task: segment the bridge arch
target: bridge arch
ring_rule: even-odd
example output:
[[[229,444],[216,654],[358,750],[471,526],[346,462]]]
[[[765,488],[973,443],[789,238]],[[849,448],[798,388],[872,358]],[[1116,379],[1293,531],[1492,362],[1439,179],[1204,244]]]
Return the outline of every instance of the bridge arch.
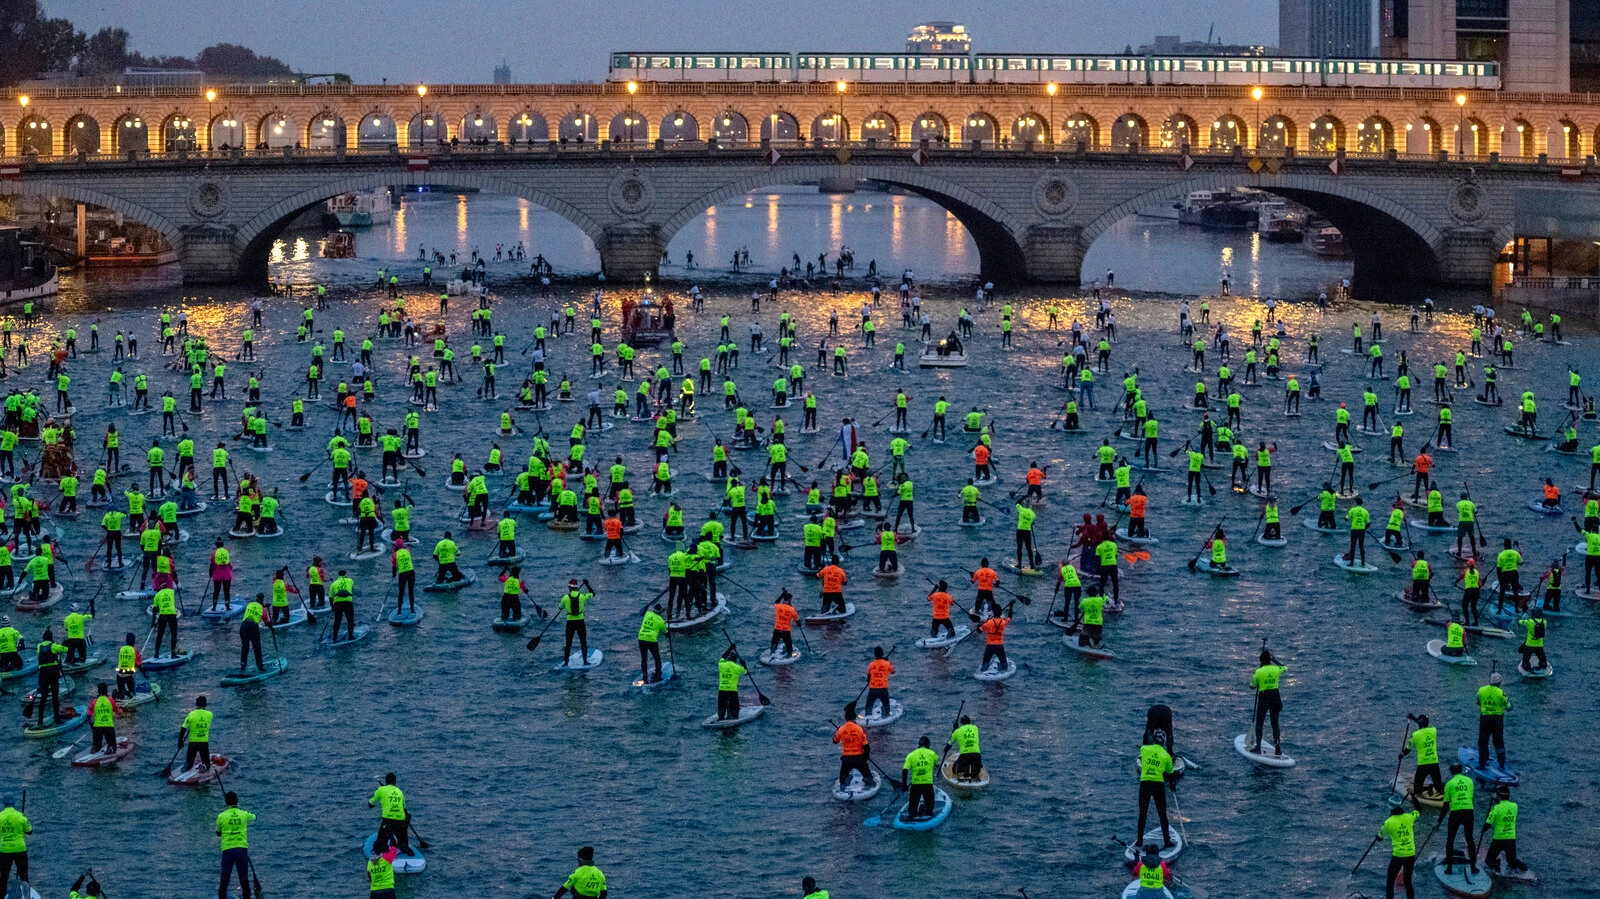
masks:
[[[895,117],[886,111],[881,109],[869,116],[863,121],[860,131],[860,139],[865,140],[898,141],[900,131],[899,124]]]
[[[1356,150],[1361,153],[1380,154],[1395,148],[1393,125],[1385,118],[1379,115],[1372,115],[1356,124]]]
[[[546,118],[540,113],[530,110],[524,110],[510,120],[507,127],[509,142],[514,143],[542,142],[550,140],[550,130]]]
[[[79,153],[94,154],[102,151],[102,135],[100,125],[94,117],[86,113],[81,113],[68,120],[63,136],[63,153]]]
[[[347,141],[345,120],[332,110],[324,109],[309,121],[304,145],[312,149],[331,149],[345,146]]]
[[[195,150],[198,132],[194,118],[180,110],[169,114],[162,122],[160,128],[160,147],[163,151],[186,150]]]
[[[720,143],[741,145],[749,142],[749,128],[747,118],[739,111],[729,108],[715,116],[712,120],[711,136]]]
[[[1177,148],[1186,144],[1192,147],[1199,147],[1199,131],[1192,117],[1181,111],[1171,113],[1163,122],[1159,136],[1159,146],[1166,148]]]
[[[1258,187],[1316,210],[1341,230],[1351,251],[1357,282],[1371,284],[1420,284],[1438,280],[1446,237],[1421,215],[1409,208],[1333,175],[1296,175],[1282,176]],[[1168,208],[1194,191],[1231,189],[1238,186],[1239,176],[1219,173],[1180,180],[1146,191],[1106,211],[1084,228],[1080,241],[1085,252],[1110,226],[1131,215]]]
[[[1062,142],[1071,145],[1083,142],[1089,149],[1100,146],[1100,126],[1096,119],[1083,110],[1068,116],[1060,125]]]
[[[1343,122],[1333,115],[1325,114],[1314,120],[1309,127],[1309,149],[1315,152],[1331,153],[1345,146],[1345,128]]]
[[[1026,224],[1013,218],[997,204],[965,187],[931,175],[920,169],[909,169],[902,166],[851,165],[850,172],[854,177],[892,184],[933,201],[956,217],[971,235],[979,250],[981,275],[992,278],[1003,276],[1013,279],[1027,268],[1020,240],[1026,232]],[[660,246],[666,247],[678,231],[712,207],[727,200],[768,187],[805,181],[820,181],[839,176],[839,167],[831,165],[767,167],[759,174],[729,183],[685,203],[662,224],[659,230]]]
[[[1269,116],[1260,123],[1256,145],[1263,150],[1286,150],[1296,146],[1297,128],[1292,118],[1280,113]]]
[[[31,115],[18,123],[16,142],[20,155],[54,155],[55,151],[50,121],[37,115]]]
[[[1552,157],[1559,156],[1574,160],[1582,158],[1582,130],[1577,124],[1569,119],[1563,119],[1555,123],[1560,130],[1559,134],[1561,153],[1557,154],[1552,146]],[[1552,137],[1556,137],[1558,133],[1552,129]]]
[[[760,139],[775,143],[784,142],[794,142],[800,139],[799,123],[795,115],[788,111],[779,108],[762,117],[760,132]]]
[[[914,143],[926,140],[933,144],[948,144],[950,135],[948,121],[940,114],[932,110],[928,110],[917,116],[911,126],[911,139]]]
[[[1228,113],[1220,115],[1212,121],[1210,132],[1210,146],[1216,149],[1230,151],[1237,147],[1250,147],[1249,126],[1237,115]]]
[[[1112,148],[1126,150],[1138,150],[1147,149],[1150,145],[1150,132],[1148,124],[1144,118],[1131,111],[1118,117],[1111,127],[1110,140]]]
[[[0,181],[0,195],[46,199],[57,198],[83,204],[96,206],[116,212],[126,220],[146,226],[160,233],[171,247],[182,248],[185,236],[177,225],[159,214],[144,207],[94,189],[76,186],[68,182],[54,182],[47,180],[21,180],[17,181]]]
[[[378,172],[338,178],[288,197],[262,211],[239,227],[235,234],[235,244],[242,249],[239,274],[245,277],[264,276],[266,261],[273,242],[289,221],[305,210],[344,193],[368,191],[398,183],[410,186],[429,186],[436,185],[473,188],[486,192],[518,197],[550,210],[578,227],[600,249],[606,245],[605,229],[581,210],[544,191],[501,178],[471,173],[422,171],[402,175]]]

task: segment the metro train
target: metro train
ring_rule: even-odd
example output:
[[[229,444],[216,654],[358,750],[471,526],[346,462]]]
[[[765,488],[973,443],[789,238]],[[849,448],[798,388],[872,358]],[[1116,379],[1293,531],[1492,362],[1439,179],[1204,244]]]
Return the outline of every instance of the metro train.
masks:
[[[1501,87],[1500,66],[1495,62],[1424,60],[1255,57],[1022,54],[982,54],[962,55],[829,53],[635,52],[614,52],[610,57],[608,80],[615,82],[752,82],[807,83],[836,81],[878,83],[1201,85],[1348,87],[1398,87],[1497,90]]]

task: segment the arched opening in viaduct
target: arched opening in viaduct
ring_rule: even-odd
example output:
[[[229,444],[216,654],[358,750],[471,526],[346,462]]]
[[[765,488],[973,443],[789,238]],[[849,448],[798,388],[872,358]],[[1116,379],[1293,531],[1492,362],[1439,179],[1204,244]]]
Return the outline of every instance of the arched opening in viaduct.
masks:
[[[793,266],[793,255],[799,255],[801,268],[821,249],[831,258],[846,244],[856,256],[855,276],[863,276],[870,258],[876,260],[881,277],[898,275],[897,263],[923,272],[935,266],[897,255],[896,228],[938,228],[951,217],[949,240],[957,243],[969,237],[976,252],[976,270],[956,273],[1015,281],[1026,270],[1018,225],[1008,222],[1004,212],[988,200],[954,184],[902,167],[854,166],[850,171],[855,177],[927,200],[943,211],[934,219],[917,219],[916,226],[896,218],[908,212],[890,194],[861,192],[830,201],[825,211],[811,202],[815,189],[806,185],[780,191],[774,189],[835,178],[838,170],[829,166],[780,167],[716,189],[677,210],[660,228],[661,244],[675,266],[683,263],[685,250],[694,249],[698,264],[721,269],[728,267],[733,250],[749,247],[752,267],[764,271]],[[791,215],[819,215],[819,237],[809,246],[780,246],[763,237],[784,230],[792,241],[797,228],[778,229],[776,222],[788,202]],[[724,238],[718,234],[723,219],[748,204],[770,218],[768,228],[741,227]],[[904,245],[937,246],[923,231],[918,241],[905,240]],[[885,210],[883,217],[861,213],[869,206]],[[951,255],[960,257],[960,247],[945,246]],[[860,226],[851,221],[851,214],[859,216]]]
[[[1369,294],[1412,289],[1438,280],[1440,273],[1439,253],[1444,237],[1419,215],[1389,200],[1338,182],[1335,177],[1309,176],[1283,179],[1282,183],[1258,188],[1301,205],[1327,220],[1342,233],[1353,269],[1352,286]],[[1226,178],[1199,178],[1176,182],[1134,197],[1103,214],[1085,228],[1082,237],[1086,260],[1094,241],[1119,222],[1133,215],[1162,215],[1195,191],[1225,191],[1239,186]],[[1101,275],[1086,265],[1081,276],[1086,281]],[[1304,252],[1298,248],[1283,247],[1282,252]]]

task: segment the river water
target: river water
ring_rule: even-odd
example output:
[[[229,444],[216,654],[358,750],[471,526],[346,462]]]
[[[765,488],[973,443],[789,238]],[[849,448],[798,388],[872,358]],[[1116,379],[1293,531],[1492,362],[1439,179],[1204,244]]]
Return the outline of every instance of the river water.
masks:
[[[1379,893],[1383,847],[1353,881],[1345,876],[1380,824],[1407,712],[1432,714],[1446,756],[1475,739],[1474,693],[1494,661],[1508,674],[1510,759],[1521,768],[1521,852],[1556,896],[1583,890],[1597,798],[1595,779],[1574,767],[1598,711],[1587,681],[1600,640],[1581,599],[1550,630],[1555,679],[1523,684],[1515,675],[1515,641],[1473,642],[1479,668],[1448,668],[1423,651],[1441,632],[1391,598],[1408,578],[1399,564],[1362,578],[1331,565],[1341,541],[1313,534],[1287,513],[1327,477],[1334,403],[1358,403],[1365,366],[1340,352],[1352,323],[1383,313],[1390,364],[1405,349],[1427,397],[1426,367],[1462,343],[1471,316],[1449,311],[1410,335],[1396,306],[1286,304],[1290,358],[1300,360],[1307,332],[1323,334],[1325,401],[1286,421],[1276,382],[1246,390],[1244,440],[1275,440],[1288,549],[1265,549],[1248,539],[1261,505],[1225,487],[1201,509],[1181,507],[1182,472],[1147,477],[1157,547],[1123,573],[1128,612],[1106,626],[1116,661],[1092,663],[1065,649],[1044,616],[1051,580],[1000,582],[1035,598],[1006,635],[1019,675],[999,686],[971,678],[982,646],[970,639],[947,659],[912,646],[927,631],[926,576],[966,584],[962,568],[1013,549],[1005,513],[991,509],[985,529],[956,528],[969,443],[918,440],[936,398],[989,411],[1005,490],[1018,486],[1027,461],[1049,466],[1048,500],[1035,529],[1047,559],[1063,556],[1079,513],[1100,511],[1092,449],[1120,423],[1105,411],[1120,371],[1137,366],[1169,449],[1195,426],[1174,298],[1117,299],[1120,338],[1083,437],[1046,426],[1060,403],[1057,335],[1044,330],[1046,304],[1062,302],[1068,320],[1093,316],[1079,293],[1028,288],[1003,296],[1019,306],[1016,350],[998,347],[998,310],[980,312],[970,367],[957,371],[888,371],[898,318],[889,300],[875,351],[850,343],[850,379],[813,374],[824,423],[853,415],[870,425],[890,412],[896,388],[910,394],[920,539],[902,549],[907,572],[895,585],[876,581],[870,545],[849,556],[847,597],[861,609],[845,628],[810,633],[814,653],[789,669],[752,672],[773,705],[764,718],[726,736],[696,726],[714,711],[714,662],[726,645],[719,628],[675,638],[671,650],[686,677],[657,696],[634,693],[636,610],[665,583],[667,544],[641,533],[638,566],[598,567],[596,547],[522,521],[526,581],[547,608],[575,575],[598,587],[589,630],[606,663],[586,676],[556,674],[559,629],[535,652],[487,627],[498,608],[484,535],[462,536],[463,560],[484,582],[457,595],[423,594],[428,617],[416,630],[381,627],[353,651],[318,650],[315,628],[278,636],[289,672],[259,689],[218,688],[238,649],[234,628],[184,620],[183,640],[205,654],[160,680],[168,695],[119,725],[140,747],[120,771],[88,773],[49,757],[61,741],[0,740],[4,787],[27,787],[35,884],[49,896],[91,865],[113,896],[208,896],[215,886],[217,790],[179,790],[155,776],[196,693],[207,693],[217,714],[212,746],[238,759],[226,782],[257,815],[251,851],[269,893],[361,896],[366,887],[359,845],[376,820],[363,803],[384,771],[396,771],[429,851],[427,873],[401,880],[401,896],[549,895],[569,872],[577,845],[593,844],[614,896],[795,896],[808,873],[836,896],[1115,896],[1127,879],[1111,836],[1134,836],[1134,762],[1147,705],[1172,705],[1180,750],[1199,764],[1176,798],[1190,843],[1177,870],[1215,897]],[[720,260],[746,244],[761,267],[846,244],[887,273],[913,268],[941,333],[970,292],[976,251],[950,219],[921,200],[860,193],[841,202],[794,191],[774,214],[762,194],[724,207],[678,236],[671,253]],[[924,733],[938,749],[959,706],[980,726],[993,787],[960,801],[946,824],[928,835],[862,827],[888,798],[853,807],[828,796],[838,765],[829,722],[860,687],[872,646],[896,647],[894,689],[907,715],[873,736],[874,758],[892,773]],[[464,251],[522,240],[564,272],[593,270],[593,248],[547,213],[509,199],[431,197],[408,203],[394,225],[360,235],[356,261],[324,261],[290,235],[274,276],[333,285],[321,328],[342,325],[355,343],[373,328],[382,299],[367,286],[377,265],[414,257],[418,244]],[[266,590],[272,568],[321,555],[357,577],[357,616],[370,621],[390,584],[386,564],[342,561],[354,534],[322,500],[324,470],[302,487],[334,422],[331,406],[313,407],[307,435],[273,430],[276,452],[262,456],[233,443],[238,403],[217,403],[189,421],[202,450],[221,439],[282,498],[288,539],[233,541],[237,590]],[[1489,540],[1519,539],[1528,583],[1577,539],[1568,522],[1528,511],[1543,475],[1572,488],[1588,466],[1500,434],[1513,413],[1463,403],[1456,408],[1458,455],[1439,455],[1438,478],[1448,494],[1470,483]],[[1304,298],[1342,274],[1296,249],[1228,242],[1136,219],[1096,243],[1089,269],[1166,294],[1211,290],[1226,259],[1240,288]],[[66,323],[138,330],[154,394],[184,386],[152,356],[158,310],[187,308],[193,327],[231,357],[251,296],[238,288],[194,294],[160,271],[140,279],[72,280],[30,342],[37,354]],[[486,458],[500,405],[474,402],[472,376],[423,421],[426,478],[409,478],[416,531],[431,544],[460,504],[440,483],[454,451],[472,463]],[[787,500],[781,542],[734,555],[726,628],[752,660],[771,630],[770,599],[787,586],[804,612],[818,605],[815,583],[794,573],[801,549]],[[1285,750],[1301,762],[1291,771],[1256,770],[1229,748],[1250,714],[1249,678],[1263,637],[1286,664]],[[589,285],[558,277],[552,298],[493,262],[496,323],[509,334],[503,397],[524,374],[531,329],[564,299],[584,305]],[[119,579],[82,568],[100,536],[91,515],[65,524],[68,589],[80,600],[105,583],[93,632],[108,652],[125,631],[146,632],[138,603],[107,600]],[[267,410],[284,421],[309,351],[292,340],[299,301],[274,297],[257,337]],[[1519,346],[1501,392],[1539,391],[1542,423],[1557,416],[1571,363],[1593,384],[1591,332],[1576,347]],[[99,409],[109,353],[72,363],[79,440],[91,447],[114,419],[132,459],[160,422]],[[696,521],[718,501],[704,480],[712,436],[731,436],[731,416],[704,403],[677,456],[679,501]],[[690,363],[715,341],[719,314],[747,333],[749,284],[716,280],[704,313],[680,317]],[[770,337],[784,308],[799,318],[801,346],[814,345],[834,307],[846,323],[864,296],[856,282],[844,296],[786,294],[758,315]],[[206,551],[232,518],[218,508],[190,520],[179,563],[192,597],[205,582]],[[379,341],[377,422],[397,423],[406,410],[401,348]],[[1220,581],[1190,574],[1185,563],[1220,521],[1244,577]],[[643,426],[625,423],[591,441],[590,460],[624,456],[637,481],[650,464]],[[735,376],[746,398],[763,396],[776,373],[770,358],[745,353]],[[555,341],[550,367],[588,391],[586,346]],[[1212,298],[1213,318],[1228,321],[1240,343],[1261,307],[1250,300]],[[790,426],[791,468],[822,459],[834,437],[801,435]],[[1394,477],[1377,438],[1363,437],[1358,482]],[[1445,583],[1458,573],[1442,538],[1415,535]],[[1435,407],[1404,421],[1408,451],[1422,440]],[[454,301],[446,323],[466,346],[468,302]],[[576,405],[541,417],[548,433],[568,431]],[[46,391],[39,361],[7,383]],[[887,454],[886,422],[865,432],[875,460]],[[1368,495],[1378,519],[1405,480]],[[620,290],[606,296],[607,345],[613,346]],[[12,614],[30,642],[45,616]],[[662,503],[640,497],[641,519],[658,518]],[[524,438],[500,441],[514,460],[529,450]],[[411,290],[419,322],[439,317]],[[239,392],[246,365],[232,364],[229,393]],[[1421,895],[1440,894],[1426,872]]]

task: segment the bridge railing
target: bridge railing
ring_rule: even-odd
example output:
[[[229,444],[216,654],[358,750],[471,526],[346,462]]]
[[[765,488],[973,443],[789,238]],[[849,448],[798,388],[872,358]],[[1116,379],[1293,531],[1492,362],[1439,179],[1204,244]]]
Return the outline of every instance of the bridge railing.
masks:
[[[393,144],[330,148],[280,147],[276,148],[150,151],[0,157],[0,177],[20,177],[24,172],[70,170],[99,167],[153,167],[195,165],[336,163],[347,158],[366,162],[389,158],[398,166],[426,157],[429,165],[458,158],[471,160],[511,157],[583,158],[617,156],[679,159],[687,157],[730,158],[759,156],[771,148],[781,157],[802,153],[840,159],[840,151],[872,153],[924,151],[924,161],[955,162],[986,157],[1024,159],[1041,157],[1095,159],[1120,158],[1169,159],[1176,165],[1183,156],[1210,164],[1230,160],[1244,166],[1254,157],[1279,164],[1301,160],[1440,165],[1542,167],[1593,174],[1596,169],[1595,158],[1555,159],[1545,156],[1465,155],[1441,152],[1406,154],[1392,150],[1366,153],[1342,150],[1223,147],[1138,147],[1090,146],[1081,142],[1057,142],[1010,139],[956,143],[930,140],[910,142],[872,139],[846,142],[813,139],[805,141],[555,141],[436,144],[404,147]]]

